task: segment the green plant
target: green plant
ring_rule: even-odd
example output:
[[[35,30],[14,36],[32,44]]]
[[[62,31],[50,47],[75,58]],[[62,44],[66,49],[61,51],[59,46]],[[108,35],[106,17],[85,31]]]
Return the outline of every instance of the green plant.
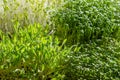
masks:
[[[90,44],[85,44],[81,45],[78,49],[78,47],[74,49],[74,52],[70,55],[68,55],[69,60],[68,63],[68,67],[65,69],[66,73],[66,79],[64,80],[85,80],[83,79],[88,80],[119,80],[120,76],[120,47],[120,43],[115,40],[116,39],[108,38],[103,38],[103,40],[97,40],[96,42],[88,43]]]
[[[0,4],[0,8],[2,12],[0,12],[0,30],[1,28],[0,35],[0,79],[4,80],[8,79],[9,80],[20,79],[47,80],[84,80],[82,79],[89,80],[119,80],[120,74],[120,45],[119,38],[120,32],[120,7],[119,9],[120,1],[118,0],[19,0],[1,0]]]
[[[117,0],[112,1],[110,0],[76,0],[65,0],[64,4],[62,4],[62,6],[56,9],[55,10],[52,14],[51,19],[52,22],[54,27],[55,27],[56,31],[55,35],[59,36],[60,40],[67,38],[68,40],[67,44],[68,43],[70,45],[78,43],[87,43],[91,41],[92,40],[100,39],[104,36],[105,37],[111,37],[109,36],[115,37],[116,35],[119,31],[119,27],[120,25],[118,25],[120,21],[119,22],[120,16],[119,18],[120,14],[119,15],[120,10],[119,5],[118,6]],[[112,36],[113,35],[115,36]]]
[[[16,21],[20,23],[19,27],[20,26],[21,27],[36,23],[41,23],[41,25],[46,26],[49,21],[49,16],[48,12],[50,12],[50,11],[58,2],[59,1],[51,0],[53,1],[45,0],[33,0],[35,1],[29,0],[1,0],[0,3],[1,10],[0,15],[0,29],[1,29],[5,32],[12,32],[10,33],[14,32],[14,28],[13,27],[16,22]]]
[[[49,32],[47,25],[45,28],[43,27],[39,24],[30,25],[26,28],[23,29],[18,27],[19,23],[16,22],[16,25],[14,26],[15,30],[15,32],[16,33],[12,34],[11,38],[8,36],[9,32],[8,34],[4,34],[2,31],[0,34],[1,38],[0,45],[0,79],[38,79],[42,80],[51,79],[63,79],[65,75],[64,74],[64,68],[66,67],[66,63],[65,61],[66,55],[70,53],[70,48],[65,47],[65,45],[63,49],[63,46],[66,40],[65,40],[61,46],[59,44],[58,38],[54,37],[53,36],[48,34]]]

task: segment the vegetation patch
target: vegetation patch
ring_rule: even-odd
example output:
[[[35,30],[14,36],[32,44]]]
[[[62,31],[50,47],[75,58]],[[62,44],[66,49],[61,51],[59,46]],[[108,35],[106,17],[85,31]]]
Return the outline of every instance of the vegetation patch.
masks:
[[[44,28],[39,24],[33,24],[35,25],[31,25],[24,29],[21,28],[19,29],[16,28],[16,32],[12,35],[12,38],[9,38],[9,36],[3,34],[2,37],[2,39],[0,43],[0,79],[38,79],[43,80],[56,78],[59,79],[64,78],[64,69],[66,65],[66,55],[71,52],[69,51],[72,49],[65,47],[63,48],[62,46],[64,45],[65,41],[63,43],[60,47],[58,39],[48,34],[49,33],[46,26],[46,28]]]
[[[109,36],[116,37],[116,35],[119,31],[120,21],[120,10],[118,4],[116,0],[113,1],[109,0],[100,0],[102,1],[96,0],[65,0],[65,2],[62,6],[55,10],[52,14],[51,19],[56,30],[56,35],[60,37],[61,40],[65,38],[69,39],[68,40],[68,44],[71,45],[79,43],[87,43],[91,41],[91,40],[102,39],[103,35],[105,37],[111,37]]]
[[[118,0],[1,0],[0,3],[0,80],[58,80],[119,80],[120,76],[120,35],[120,1]]]

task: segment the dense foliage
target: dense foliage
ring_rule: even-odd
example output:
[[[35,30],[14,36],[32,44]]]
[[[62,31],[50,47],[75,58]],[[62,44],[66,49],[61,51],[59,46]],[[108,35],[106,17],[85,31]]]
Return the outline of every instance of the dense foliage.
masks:
[[[119,80],[120,76],[120,36],[119,38],[120,32],[120,0],[1,0],[0,5],[0,63],[0,80],[28,80],[28,79],[33,80]]]
[[[70,67],[67,68],[66,75],[67,78],[65,79],[69,80],[70,76],[71,78],[71,80],[78,80],[76,79],[85,80],[83,79],[90,80],[119,80],[120,76],[120,44],[118,44],[115,40],[110,38],[109,39],[107,38],[102,39],[104,40],[99,40],[95,42],[88,44],[81,45],[80,47],[75,49],[75,50],[79,49],[79,51],[72,52],[74,53],[69,56],[70,58],[70,59],[68,63]]]
[[[57,31],[56,30],[56,35],[60,37],[62,39],[67,38],[68,40],[68,44],[73,44],[71,45],[78,43],[82,43],[89,42],[91,40],[101,39],[103,36],[108,37],[112,36],[112,37],[115,37],[118,29],[119,29],[120,24],[118,26],[118,23],[120,23],[120,11],[117,1],[105,0],[71,0],[65,0],[65,4],[61,5],[63,6],[59,8],[52,13],[54,15],[51,18],[55,27]],[[113,36],[111,35],[115,35]]]
[[[11,38],[10,38],[6,35],[1,35],[2,39],[2,40],[0,43],[0,66],[0,78],[3,79],[24,79],[40,79],[45,80],[51,78],[49,79],[56,78],[60,79],[65,76],[64,75],[63,73],[65,71],[63,70],[66,65],[65,64],[65,60],[66,55],[70,52],[70,48],[65,48],[67,47],[62,48],[62,47],[64,44],[64,43],[60,46],[59,47],[59,42],[57,38],[54,38],[50,35],[48,35],[48,32],[46,28],[41,27],[41,25],[37,24],[33,25],[31,25],[24,29],[17,29],[16,27],[16,32],[13,34]]]

